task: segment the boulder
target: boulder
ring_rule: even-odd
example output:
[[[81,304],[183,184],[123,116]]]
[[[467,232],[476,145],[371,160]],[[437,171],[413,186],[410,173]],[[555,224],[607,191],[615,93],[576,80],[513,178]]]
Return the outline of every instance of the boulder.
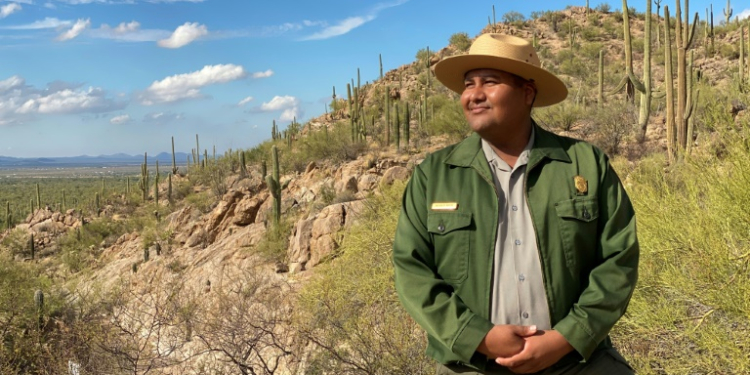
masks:
[[[237,204],[234,211],[233,224],[242,226],[254,223],[258,212],[261,206],[264,202],[259,196],[250,197],[252,196],[244,196]]]
[[[407,168],[400,166],[394,166],[385,171],[381,180],[381,184],[386,185],[391,185],[398,180],[405,181],[409,179],[411,172]]]

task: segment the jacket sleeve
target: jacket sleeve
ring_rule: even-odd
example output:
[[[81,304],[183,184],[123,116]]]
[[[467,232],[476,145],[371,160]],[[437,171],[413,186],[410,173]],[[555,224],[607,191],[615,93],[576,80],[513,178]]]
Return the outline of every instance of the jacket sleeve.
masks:
[[[561,333],[583,358],[588,360],[598,344],[606,338],[610,330],[625,312],[635,287],[638,274],[639,246],[636,234],[636,222],[634,210],[621,182],[603,155],[599,164],[600,170],[604,171],[601,175],[598,200],[600,216],[598,227],[599,235],[597,253],[598,262],[589,273],[587,283],[578,300],[573,306],[568,315],[556,324],[554,329]]]
[[[406,188],[403,198],[401,211],[396,231],[393,249],[393,260],[395,271],[395,284],[398,295],[406,310],[427,333],[433,343],[437,343],[465,363],[470,363],[479,344],[493,326],[489,320],[477,315],[469,309],[454,291],[452,286],[438,276],[433,244],[426,224],[427,214],[426,191],[428,180],[422,168],[418,166]]]

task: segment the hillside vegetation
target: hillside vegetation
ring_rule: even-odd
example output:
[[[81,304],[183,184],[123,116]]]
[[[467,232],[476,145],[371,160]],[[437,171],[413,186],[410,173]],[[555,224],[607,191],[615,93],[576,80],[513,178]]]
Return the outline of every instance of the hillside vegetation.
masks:
[[[442,58],[466,52],[472,38],[458,31],[444,49],[416,51],[415,61],[362,86],[358,76],[334,96],[327,114],[303,124],[294,121],[283,130],[274,125],[271,139],[255,147],[211,157],[196,144],[189,168],[158,173],[146,162],[141,175],[127,180],[46,181],[37,196],[34,181],[0,181],[1,196],[7,200],[0,243],[0,374],[432,374],[435,365],[424,353],[427,337],[399,305],[394,289],[391,249],[404,184],[411,170],[428,153],[465,137],[468,131],[457,96],[438,84],[429,68]],[[630,13],[631,48],[626,47],[623,14],[602,3],[595,9],[576,7],[524,16],[511,11],[483,30],[514,34],[534,41],[545,67],[560,75],[571,92],[565,103],[532,113],[539,124],[553,131],[591,141],[609,154],[636,207],[642,253],[639,284],[626,314],[611,333],[616,345],[639,374],[750,374],[750,215],[750,133],[748,67],[740,67],[747,52],[748,20],[715,26],[712,36],[702,21],[695,28],[690,94],[696,105],[674,117],[668,110],[664,18],[652,17],[650,73],[654,93],[644,123],[640,122],[639,80],[644,80],[645,14]],[[673,52],[674,76],[678,76],[680,54]],[[632,50],[632,75],[624,56]],[[63,204],[61,190],[69,192]]]

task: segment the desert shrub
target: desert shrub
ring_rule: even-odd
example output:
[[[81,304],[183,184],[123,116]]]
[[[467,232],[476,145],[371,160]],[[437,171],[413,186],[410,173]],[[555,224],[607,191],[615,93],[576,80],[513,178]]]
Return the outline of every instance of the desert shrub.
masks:
[[[287,259],[287,252],[289,245],[289,238],[293,224],[286,215],[282,215],[280,222],[276,225],[269,225],[268,229],[265,235],[255,247],[255,250],[265,261],[274,263],[279,262],[285,262]]]
[[[617,110],[609,107],[603,107],[595,110],[590,118],[592,122],[590,132],[592,142],[610,156],[613,156],[618,154],[624,141],[631,138],[635,133],[637,118],[636,109],[629,105],[627,108],[621,108]]]
[[[735,60],[739,58],[739,49],[732,44],[719,42],[717,40],[717,48],[720,56],[727,59],[731,60]]]
[[[467,135],[469,131],[468,124],[464,115],[462,106],[460,102],[447,96],[436,96],[428,98],[429,104],[433,109],[434,117],[429,118],[424,125],[424,131],[429,135],[440,135],[444,134],[448,135],[450,139],[455,140],[461,139]]]
[[[457,48],[458,51],[464,52],[468,50],[471,44],[471,41],[467,33],[463,32],[452,34],[449,40],[449,43]]]
[[[506,13],[502,16],[502,18],[503,22],[509,24],[516,24],[521,23],[526,20],[525,19],[524,15],[519,12],[515,11],[510,11]]]
[[[560,131],[570,131],[573,127],[573,125],[583,117],[586,112],[581,106],[574,104],[568,100],[556,105],[542,108],[534,109],[534,119],[540,124],[548,128]]]
[[[405,311],[397,299],[392,278],[393,270],[391,259],[392,242],[400,206],[400,197],[405,185],[399,182],[384,191],[382,196],[375,197],[366,204],[361,221],[349,230],[341,245],[339,258],[334,262],[320,266],[314,278],[300,289],[299,305],[295,319],[297,329],[303,337],[314,344],[316,349],[312,352],[307,373],[313,374],[332,373],[365,374],[423,374],[434,373],[434,363],[424,355],[426,340],[424,333]]]
[[[604,2],[606,3],[601,3],[597,5],[594,9],[595,9],[595,11],[603,13],[609,13],[611,9],[611,7],[608,3]]]
[[[580,35],[583,40],[591,42],[592,41],[601,39],[602,36],[601,29],[595,26],[591,25],[592,26],[586,26],[581,29]]]
[[[627,313],[613,331],[613,337],[638,373],[681,373],[685,363],[690,363],[692,373],[747,373],[750,369],[750,359],[743,348],[750,347],[750,327],[746,318],[750,312],[750,279],[746,277],[750,250],[750,221],[746,209],[750,203],[750,163],[745,130],[722,130],[719,135],[726,141],[727,158],[719,159],[713,155],[698,153],[672,166],[666,174],[664,156],[660,155],[642,160],[631,174],[622,177],[627,183],[629,193],[638,216],[639,241],[641,245],[641,264],[639,268],[639,282]],[[660,335],[645,334],[658,328]],[[653,348],[669,348],[656,354]],[[659,371],[654,372],[654,363],[659,363]]]
[[[293,142],[291,150],[286,147],[280,150],[282,171],[293,171],[302,172],[311,161],[327,160],[333,162],[340,162],[355,159],[365,148],[365,144],[361,142],[352,140],[350,121],[338,121],[333,127],[317,131],[313,131]],[[371,124],[366,124],[368,137],[372,137],[373,134],[381,134],[377,129],[371,129]],[[266,159],[271,160],[270,151]],[[269,172],[271,167],[269,162]]]

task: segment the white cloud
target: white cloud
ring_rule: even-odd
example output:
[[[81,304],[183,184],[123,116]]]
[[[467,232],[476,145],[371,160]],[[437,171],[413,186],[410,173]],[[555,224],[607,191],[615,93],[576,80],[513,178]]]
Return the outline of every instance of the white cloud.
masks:
[[[282,111],[279,119],[283,121],[292,121],[295,117],[297,118],[301,117],[302,112],[299,106],[300,102],[298,98],[291,96],[275,96],[271,101],[262,103],[258,110],[263,112]]]
[[[0,18],[4,18],[22,9],[21,5],[17,3],[11,3],[6,5],[0,6]]]
[[[241,100],[238,104],[238,106],[243,106],[248,103],[255,99],[251,96],[249,96]]]
[[[270,69],[262,72],[256,72],[252,74],[252,78],[266,78],[271,76],[275,73]]]
[[[745,9],[738,14],[737,13],[737,17],[741,20],[748,18],[750,18],[750,8],[746,8],[748,9]]]
[[[73,39],[80,35],[82,32],[90,26],[90,19],[82,20],[84,19],[78,19],[78,21],[68,30],[59,35],[57,38],[58,41],[65,41]]]
[[[155,42],[169,37],[171,34],[168,30],[150,29],[141,29],[140,24],[136,21],[132,21],[128,23],[121,23],[113,28],[107,24],[103,24],[97,29],[93,29],[88,32],[87,35],[97,38],[110,39],[127,42]]]
[[[136,21],[132,21],[128,23],[122,23],[117,26],[117,27],[113,29],[113,32],[120,34],[128,33],[137,31],[140,27],[140,23]]]
[[[210,85],[230,82],[244,78],[247,74],[242,66],[230,64],[223,65],[209,65],[205,66],[199,71],[185,74],[173,75],[162,80],[153,82],[145,91],[140,98],[141,103],[145,105],[151,105],[159,103],[168,103],[188,99],[193,99],[203,97],[199,90],[203,87]]]
[[[351,17],[346,19],[335,25],[326,27],[322,30],[311,35],[303,38],[300,40],[319,40],[326,39],[337,36],[343,35],[356,28],[376,18],[373,16],[368,16],[366,17]]]
[[[152,112],[147,114],[143,118],[143,122],[147,123],[151,123],[164,124],[175,121],[184,119],[184,114],[177,114],[170,112]]]
[[[86,89],[82,89],[79,84],[68,83],[57,81],[48,84],[46,88],[40,89],[27,85],[22,77],[13,76],[0,82],[0,122],[12,123],[30,115],[45,114],[103,113],[124,108],[128,103],[121,101],[116,101],[100,88],[90,87]]]
[[[130,115],[126,114],[122,115],[116,116],[110,119],[110,123],[115,125],[119,125],[128,123],[132,121]]]
[[[0,28],[4,29],[15,30],[29,30],[48,29],[71,26],[72,22],[67,20],[60,20],[56,18],[52,17],[46,17],[45,19],[38,21],[33,22],[29,24],[10,26],[4,26]]]
[[[199,38],[208,34],[207,26],[196,23],[190,23],[188,22],[178,27],[169,38],[157,41],[158,46],[166,48],[180,48],[194,41]]]
[[[105,112],[111,110],[113,103],[111,99],[106,98],[104,91],[99,88],[90,87],[86,90],[66,90],[55,92],[49,95],[39,97],[27,100],[16,112],[21,113],[60,114],[58,113]]]
[[[397,0],[390,3],[381,3],[372,8],[368,14],[361,16],[356,16],[347,18],[334,25],[328,25],[324,23],[308,21],[302,22],[306,26],[323,26],[323,29],[315,33],[300,39],[304,41],[311,40],[321,40],[343,35],[377,18],[378,15],[382,10],[401,5],[407,2],[409,0]]]

